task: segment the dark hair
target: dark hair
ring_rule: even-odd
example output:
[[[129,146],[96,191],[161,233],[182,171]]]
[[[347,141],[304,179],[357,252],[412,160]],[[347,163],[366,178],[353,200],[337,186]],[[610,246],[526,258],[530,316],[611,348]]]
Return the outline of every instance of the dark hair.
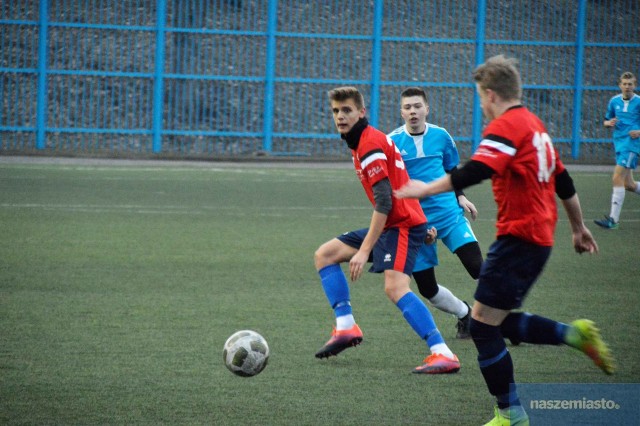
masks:
[[[401,98],[417,96],[419,96],[423,98],[427,105],[428,101],[426,93],[422,88],[418,87],[409,87],[402,91],[401,96]]]
[[[357,88],[350,86],[343,86],[331,90],[327,93],[330,101],[345,101],[349,99],[353,99],[356,107],[359,109],[365,108],[364,99],[362,95]]]
[[[504,100],[519,100],[522,96],[522,84],[520,74],[516,67],[518,61],[513,58],[507,58],[503,55],[498,55],[490,58],[474,70],[473,75],[474,81],[479,84],[480,88],[484,90],[490,89]]]

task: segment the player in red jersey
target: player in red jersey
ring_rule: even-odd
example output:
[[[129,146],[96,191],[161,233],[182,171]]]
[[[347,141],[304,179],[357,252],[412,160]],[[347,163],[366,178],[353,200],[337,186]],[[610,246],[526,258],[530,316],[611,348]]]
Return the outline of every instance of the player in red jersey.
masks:
[[[562,163],[541,120],[521,104],[522,86],[515,60],[499,55],[489,59],[473,71],[483,113],[490,121],[483,133],[483,139],[468,163],[439,180],[428,183],[412,181],[394,194],[398,197],[420,198],[446,191],[459,190],[491,177],[495,201],[498,205],[497,224],[497,239],[491,246],[482,267],[475,295],[470,331],[477,349],[480,368],[490,392],[497,400],[494,419],[487,425],[529,425],[528,416],[519,401],[515,387],[512,361],[504,341],[505,337],[518,341],[537,344],[566,344],[585,352],[607,375],[613,372],[613,360],[594,323],[588,320],[577,320],[568,325],[528,313],[511,312],[521,306],[527,293],[540,274],[550,254],[557,217],[555,194],[561,199],[572,229],[574,247],[577,252],[597,253],[599,247],[584,223],[578,197],[572,180]]]
[[[315,266],[320,276],[323,289],[336,316],[336,326],[331,338],[315,355],[319,358],[329,357],[361,342],[363,335],[353,316],[347,279],[340,266],[344,262],[349,262],[350,279],[355,282],[362,274],[366,263],[372,262],[371,272],[384,273],[385,292],[390,300],[400,309],[407,321],[421,339],[425,340],[431,351],[431,355],[425,358],[422,365],[414,369],[414,373],[439,374],[456,372],[461,368],[458,359],[449,349],[437,328],[431,314],[420,298],[410,290],[410,279],[417,253],[427,234],[426,218],[417,200],[396,200],[391,193],[409,181],[403,160],[394,143],[383,133],[368,124],[366,117],[363,97],[357,89],[352,87],[339,87],[328,92],[335,124],[341,136],[351,150],[355,171],[374,209],[369,227],[344,234],[321,245],[315,253]]]

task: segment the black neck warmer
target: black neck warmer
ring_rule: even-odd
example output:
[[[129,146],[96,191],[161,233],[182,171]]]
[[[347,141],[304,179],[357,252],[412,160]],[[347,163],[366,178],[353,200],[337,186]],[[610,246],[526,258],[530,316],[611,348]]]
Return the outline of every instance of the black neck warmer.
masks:
[[[345,140],[349,148],[353,150],[357,149],[361,135],[364,130],[369,124],[367,118],[363,117],[355,124],[350,131],[346,134],[341,135],[341,138]]]

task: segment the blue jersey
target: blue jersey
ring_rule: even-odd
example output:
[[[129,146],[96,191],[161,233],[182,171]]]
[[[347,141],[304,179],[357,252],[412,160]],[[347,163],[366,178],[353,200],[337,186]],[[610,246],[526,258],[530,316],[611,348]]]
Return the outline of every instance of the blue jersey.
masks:
[[[425,134],[414,136],[410,135],[404,125],[389,133],[389,137],[393,140],[400,152],[404,161],[410,178],[426,182],[430,182],[444,176],[447,170],[453,170],[460,162],[459,155],[454,140],[444,128],[427,123]],[[455,223],[465,216],[463,210],[459,205],[454,192],[447,192],[422,199],[420,203],[427,216],[429,225],[440,229]]]
[[[616,152],[631,152],[640,153],[640,138],[632,139],[629,135],[630,130],[640,130],[640,96],[634,94],[631,99],[626,101],[622,99],[622,94],[618,94],[610,99],[607,110],[606,117],[606,121],[615,117],[619,120],[615,125],[613,134],[615,147]]]

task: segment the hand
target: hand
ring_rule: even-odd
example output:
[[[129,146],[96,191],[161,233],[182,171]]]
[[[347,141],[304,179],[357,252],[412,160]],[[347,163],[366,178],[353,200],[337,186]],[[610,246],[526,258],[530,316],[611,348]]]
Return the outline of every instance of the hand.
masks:
[[[402,187],[394,192],[394,196],[401,199],[404,198],[421,198],[425,195],[425,191],[428,187],[426,183],[418,180],[411,180]]]
[[[604,124],[605,127],[613,127],[617,124],[618,120],[617,118],[613,118],[609,120],[605,120],[603,124]]]
[[[598,246],[589,229],[583,226],[581,230],[573,233],[573,244],[576,252],[581,254],[586,252],[592,254],[597,254],[599,250]]]
[[[633,139],[635,139],[640,138],[640,130],[633,130],[629,132],[630,137]]]
[[[428,228],[424,241],[425,244],[429,245],[433,244],[436,240],[437,236],[437,229],[434,227],[430,227],[432,228]]]
[[[364,252],[360,250],[351,258],[349,265],[350,269],[350,277],[353,282],[357,281],[363,273],[365,265],[368,261],[369,257],[369,253]]]
[[[467,199],[465,195],[461,195],[459,196],[458,197],[458,202],[460,206],[465,212],[470,214],[472,220],[476,220],[478,213],[476,208],[474,204]]]

